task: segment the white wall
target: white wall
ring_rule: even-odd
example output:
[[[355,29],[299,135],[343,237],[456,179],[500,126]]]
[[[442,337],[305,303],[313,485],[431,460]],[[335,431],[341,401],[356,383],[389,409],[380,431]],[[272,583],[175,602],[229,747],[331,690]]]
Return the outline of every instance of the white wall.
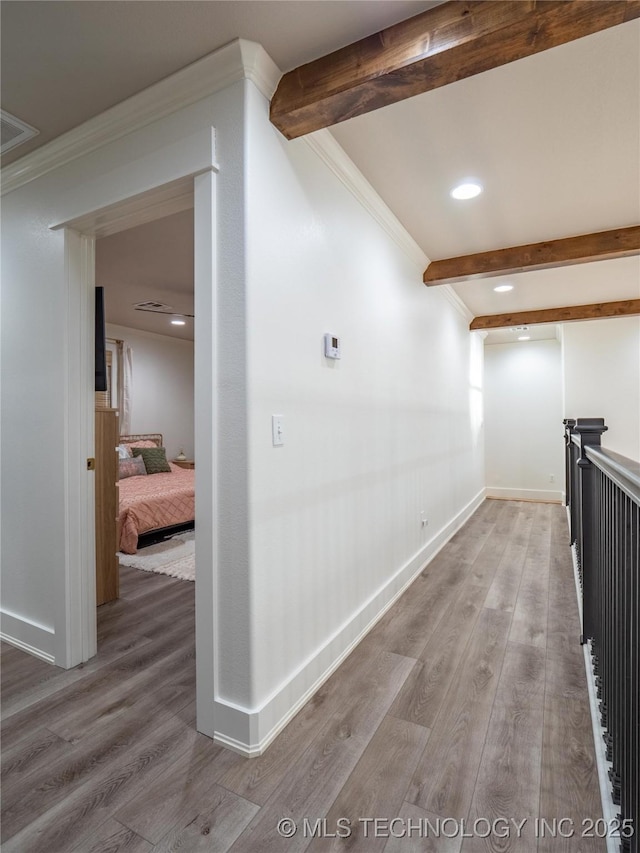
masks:
[[[182,448],[189,459],[194,457],[194,349],[193,342],[133,329],[108,323],[106,329],[108,337],[124,340],[132,349],[132,385],[131,434],[162,432],[168,458],[174,458]]]
[[[563,357],[564,411],[563,417],[571,418],[588,417],[603,417],[609,430],[602,436],[602,445],[635,460],[640,460],[640,317],[626,317],[564,324],[562,332]]]
[[[149,124],[86,153],[5,194],[2,199],[2,271],[3,293],[2,328],[2,629],[10,640],[63,666],[79,662],[71,657],[69,627],[70,536],[74,536],[66,478],[70,452],[82,461],[93,454],[93,438],[89,431],[85,446],[67,444],[71,400],[83,392],[67,385],[68,363],[79,357],[78,330],[68,323],[68,262],[64,232],[51,227],[187,176],[211,170],[215,127],[218,164],[217,264],[224,272],[216,298],[233,300],[243,286],[243,105],[244,81],[235,76],[233,85],[167,115]],[[222,455],[217,477],[218,511],[236,519],[234,528],[222,525],[217,547],[230,553],[238,540],[245,543],[246,489],[237,488],[236,444]],[[244,357],[244,317],[236,311],[225,315],[224,330],[210,324],[208,332],[221,342],[220,369],[236,376]],[[224,383],[214,391],[222,405],[218,433],[234,441],[246,422],[245,397],[242,381]],[[211,517],[201,519],[200,531],[215,524]],[[94,397],[89,386],[84,390],[89,407]],[[154,431],[160,427],[154,417],[147,424]],[[175,435],[174,444],[189,438]],[[211,374],[211,362],[201,368]],[[207,571],[213,572],[211,555]]]
[[[216,726],[219,739],[250,751],[259,749],[481,500],[484,486],[481,340],[468,332],[468,320],[441,290],[422,287],[423,260],[391,238],[306,141],[287,143],[268,121],[268,100],[246,79],[81,157],[13,191],[3,199],[2,429],[3,515],[3,608],[15,615],[23,638],[35,624],[38,643],[49,638],[57,660],[64,663],[64,592],[67,575],[68,497],[64,482],[69,390],[65,385],[75,329],[66,329],[67,279],[64,236],[49,227],[210,166],[213,125],[219,166],[214,222],[218,251],[211,276],[216,312],[210,332],[200,369],[215,380],[214,435],[201,436],[216,456],[217,559],[199,566],[217,592],[216,645],[198,649],[199,666],[217,673]],[[343,360],[328,364],[322,354],[322,335],[329,330],[342,336]],[[271,447],[271,413],[284,415],[285,446]],[[197,515],[199,534],[215,520]],[[71,449],[82,457],[91,455],[91,444]],[[198,595],[197,632],[206,606]],[[155,419],[144,428],[159,429]]]
[[[232,671],[221,673],[225,696],[258,710],[257,741],[268,738],[271,727],[281,720],[446,538],[483,493],[482,341],[468,332],[468,322],[442,291],[422,286],[423,261],[408,256],[304,140],[287,142],[268,121],[268,102],[250,85],[248,89],[248,301],[250,513],[251,533],[250,588],[251,694],[244,698],[236,688]],[[342,340],[342,360],[330,361],[323,357],[323,335],[330,331]],[[284,415],[284,446],[272,447],[271,414]],[[233,634],[232,614],[224,620]],[[421,527],[421,511],[430,523]]]
[[[564,449],[562,419],[562,372],[560,343],[556,340],[509,343],[485,346],[485,442],[487,495],[514,499],[561,500],[564,487]]]

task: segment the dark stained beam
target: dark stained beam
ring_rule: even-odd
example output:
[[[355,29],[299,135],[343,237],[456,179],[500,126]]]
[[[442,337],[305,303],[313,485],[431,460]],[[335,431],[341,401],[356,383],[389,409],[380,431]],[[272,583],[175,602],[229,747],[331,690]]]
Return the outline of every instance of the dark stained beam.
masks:
[[[512,274],[526,271],[552,268],[601,260],[607,260],[640,254],[640,225],[614,230],[507,248],[431,262],[422,279],[426,285],[432,286]]]
[[[470,330],[483,330],[525,325],[533,325],[547,323],[559,323],[572,321],[636,315],[640,314],[640,299],[629,300],[554,308],[475,317],[470,326]]]
[[[271,121],[287,138],[292,139],[345,120],[631,20],[640,16],[640,0],[476,0],[472,3],[454,0],[431,9],[291,71],[282,77],[271,103]]]

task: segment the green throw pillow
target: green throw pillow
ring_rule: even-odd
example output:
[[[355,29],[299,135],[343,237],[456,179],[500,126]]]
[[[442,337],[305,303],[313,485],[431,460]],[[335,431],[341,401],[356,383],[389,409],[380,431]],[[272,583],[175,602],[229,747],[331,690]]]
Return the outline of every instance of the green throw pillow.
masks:
[[[142,456],[143,461],[148,475],[160,473],[171,473],[171,469],[166,457],[166,451],[164,447],[145,448],[133,447],[132,452],[134,457]]]

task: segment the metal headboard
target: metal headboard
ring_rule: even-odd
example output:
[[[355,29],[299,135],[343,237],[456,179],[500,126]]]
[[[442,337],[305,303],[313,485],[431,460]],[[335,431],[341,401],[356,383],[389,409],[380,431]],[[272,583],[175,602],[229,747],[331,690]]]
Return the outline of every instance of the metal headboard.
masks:
[[[143,440],[150,440],[155,442],[158,447],[163,446],[163,438],[162,434],[155,433],[157,434],[146,434],[128,435],[120,436],[119,443],[124,444],[128,444]]]

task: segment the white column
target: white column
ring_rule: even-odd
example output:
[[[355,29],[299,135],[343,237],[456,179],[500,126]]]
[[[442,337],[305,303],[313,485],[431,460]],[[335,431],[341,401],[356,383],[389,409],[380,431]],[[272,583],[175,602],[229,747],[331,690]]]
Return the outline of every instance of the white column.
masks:
[[[68,669],[94,656],[97,650],[96,624],[95,549],[95,473],[87,469],[87,458],[94,456],[94,298],[94,237],[80,235],[68,227],[64,232],[65,248],[65,273],[67,284],[67,310],[66,327],[63,332],[67,368],[63,392],[65,401],[64,448],[65,551],[64,568],[64,583],[60,586],[56,604],[55,663]]]
[[[216,648],[217,603],[215,593],[217,586],[217,524],[218,512],[216,496],[218,431],[216,427],[217,379],[217,346],[216,173],[212,170],[196,176],[194,180],[194,303],[195,322],[194,371],[196,490],[196,661],[197,727],[199,731],[214,738],[214,708],[217,683]]]

